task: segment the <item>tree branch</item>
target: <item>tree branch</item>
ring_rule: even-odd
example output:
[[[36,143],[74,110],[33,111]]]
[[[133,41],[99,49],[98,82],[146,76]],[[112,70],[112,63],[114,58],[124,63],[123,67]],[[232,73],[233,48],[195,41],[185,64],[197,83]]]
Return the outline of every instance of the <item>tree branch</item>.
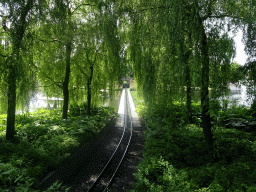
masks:
[[[97,52],[96,51],[93,63],[93,66],[95,64],[97,56]]]
[[[138,12],[142,12],[148,10],[161,9],[165,9],[168,7],[166,6],[159,6],[155,7],[150,7],[138,9],[134,9],[126,10],[124,7],[125,12],[134,12],[132,13]]]
[[[59,88],[63,88],[58,86],[61,86],[58,84],[62,82],[55,82],[49,85],[41,86],[38,87],[52,87],[50,86],[55,85],[59,87]]]
[[[77,65],[84,76],[87,78],[87,74],[83,71],[82,67],[78,64]]]
[[[91,65],[91,62],[88,55],[89,55],[90,51],[88,48],[86,54],[86,59],[89,64]]]
[[[203,20],[203,21],[209,18],[221,19],[228,18],[226,17],[234,19],[239,19],[243,20],[243,18],[239,17],[226,14],[222,14],[224,15],[207,15],[202,18]]]
[[[6,55],[2,55],[0,52],[0,56],[3,57],[9,57]]]
[[[94,6],[94,7],[98,5],[88,4],[90,3],[86,4],[81,4],[77,6],[71,14],[71,15],[78,9],[82,6]]]
[[[164,6],[159,6],[157,7],[152,7],[141,9],[138,11],[143,11],[155,9],[164,9],[168,7]]]
[[[41,39],[39,39],[40,41],[45,42],[51,43],[52,42],[56,42],[60,43],[62,42],[56,39],[54,39],[50,41],[45,40]]]
[[[0,17],[5,17],[10,18],[10,15],[6,15],[0,14]]]
[[[78,87],[73,87],[73,89],[87,89],[84,87],[80,87],[76,88]]]
[[[211,15],[211,14],[210,12],[209,14],[203,17],[202,16],[203,21],[209,18],[211,18],[222,19],[227,17],[235,19],[239,19],[243,20],[243,18],[235,16],[233,16],[228,14],[216,15]],[[140,12],[148,10],[161,9],[165,9],[169,7],[165,6],[158,6],[156,7],[150,7],[134,10],[134,9],[130,11],[127,12]],[[209,11],[211,12],[211,10]]]
[[[62,89],[63,88],[62,83],[63,82],[55,82],[53,78],[49,77],[48,75],[41,71],[41,72],[45,77],[53,82],[50,86],[54,84],[58,87]]]

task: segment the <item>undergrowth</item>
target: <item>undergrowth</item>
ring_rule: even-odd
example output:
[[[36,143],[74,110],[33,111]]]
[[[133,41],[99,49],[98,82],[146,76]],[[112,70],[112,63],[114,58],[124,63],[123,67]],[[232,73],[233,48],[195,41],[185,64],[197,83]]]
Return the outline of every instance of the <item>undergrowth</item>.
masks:
[[[238,192],[247,191],[256,191],[256,140],[254,134],[233,128],[226,128],[221,125],[217,124],[213,126],[213,131],[215,143],[214,146],[216,160],[215,161],[209,156],[204,138],[202,129],[199,121],[194,124],[186,124],[183,117],[175,119],[183,123],[177,124],[170,118],[163,117],[162,113],[155,110],[155,113],[148,112],[146,107],[142,104],[138,106],[137,110],[145,121],[146,125],[145,137],[144,158],[138,167],[138,171],[135,176],[137,180],[133,191],[143,192],[178,191],[196,191],[201,192],[206,191],[219,192],[234,191]],[[245,117],[249,110],[245,108],[233,108],[220,112],[214,114],[219,116],[215,119],[228,118],[230,114],[237,117]],[[194,109],[199,108],[197,104],[193,104]],[[176,110],[180,107],[175,107]]]
[[[5,136],[5,120],[0,121],[1,126],[0,133],[0,144],[1,148],[0,153],[0,191],[6,192],[13,191],[37,191],[36,188],[41,179],[48,173],[54,170],[63,163],[83,144],[98,133],[103,126],[115,115],[113,108],[101,108],[94,109],[94,115],[71,116],[65,120],[61,120],[61,112],[57,110],[47,111],[49,110],[40,110],[32,114],[30,113],[17,115],[16,122],[16,135],[15,137],[17,142],[13,143],[6,141]],[[56,183],[45,191],[56,191],[62,188],[61,184]],[[6,119],[3,114],[1,118]]]

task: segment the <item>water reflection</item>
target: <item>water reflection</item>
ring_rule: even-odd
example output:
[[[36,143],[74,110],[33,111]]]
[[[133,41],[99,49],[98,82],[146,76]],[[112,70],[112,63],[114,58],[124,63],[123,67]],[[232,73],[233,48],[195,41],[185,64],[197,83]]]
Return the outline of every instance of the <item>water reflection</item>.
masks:
[[[101,97],[101,101],[99,105],[101,106],[108,107],[113,107],[117,110],[115,111],[118,111],[118,109],[120,101],[122,91],[120,90],[118,91],[114,91],[113,96],[111,96],[108,94],[104,94],[100,95]]]
[[[228,107],[231,107],[232,105],[241,106],[243,105],[247,107],[250,107],[253,101],[253,98],[248,97],[247,92],[247,87],[244,85],[237,86],[233,85],[229,85],[230,91],[228,95],[220,97],[218,100],[219,100],[222,105],[223,101],[224,100],[228,100]],[[39,108],[44,108],[48,109],[61,108],[63,103],[63,99],[61,98],[51,97],[53,98],[48,98],[41,93],[39,93],[30,101],[29,106],[29,112],[32,112]],[[118,111],[119,104],[122,91],[118,90],[119,91],[114,91],[114,92],[111,97],[108,92],[104,91],[105,92],[100,95],[101,98],[99,104],[99,106],[109,107],[113,107]],[[196,102],[200,101],[200,91],[195,91],[193,96],[192,99]],[[17,111],[17,113],[23,112],[21,111]],[[211,92],[210,90],[210,94],[211,96]]]
[[[32,112],[39,108],[44,108],[51,109],[58,108],[62,106],[63,99],[62,98],[58,98],[54,97],[50,98],[48,96],[48,98],[41,93],[39,93],[32,99],[31,100],[29,106],[29,112]]]
[[[221,98],[221,99],[225,99],[229,100],[231,104],[239,106],[243,105],[247,107],[250,107],[253,101],[253,98],[248,97],[247,93],[247,89],[246,86],[242,85],[241,85],[238,87],[237,87],[234,85],[230,85],[229,88],[230,88],[230,92],[228,96],[226,97]]]
[[[244,105],[246,107],[250,107],[252,103],[254,98],[252,98],[248,97],[247,92],[247,87],[244,85],[238,85],[231,84],[229,87],[230,92],[229,93],[228,95],[219,97],[218,99],[222,106],[223,100],[227,100],[228,102],[228,107],[230,107],[233,105],[240,106]],[[196,102],[200,101],[200,91],[195,91],[194,93],[193,100]],[[211,97],[212,93],[210,90],[210,95]]]
[[[241,106],[243,105],[247,107],[250,107],[253,101],[253,98],[248,97],[247,92],[247,88],[245,85],[241,85],[237,86],[232,84],[232,85],[229,86],[230,91],[228,95],[219,97],[218,100],[220,101],[221,105],[223,104],[223,100],[228,100],[228,107],[231,107],[232,105]],[[102,96],[102,101],[100,105],[103,106],[107,107],[108,106],[115,107],[117,111],[118,109],[118,108],[122,91],[121,90],[119,91],[115,91],[113,98],[108,95]],[[200,95],[201,94],[200,91],[195,91],[192,99],[196,102],[200,101],[201,100]],[[212,94],[210,90],[210,97],[211,95]]]
[[[39,108],[43,108],[50,109],[58,108],[62,107],[63,101],[63,99],[54,97],[50,98],[48,96],[48,98],[41,93],[39,93],[30,101],[29,108],[29,112],[32,112]],[[111,97],[107,91],[102,92],[100,95],[100,101],[99,106],[110,107],[114,107],[117,111],[119,105],[121,94],[121,90],[119,91],[115,91]]]

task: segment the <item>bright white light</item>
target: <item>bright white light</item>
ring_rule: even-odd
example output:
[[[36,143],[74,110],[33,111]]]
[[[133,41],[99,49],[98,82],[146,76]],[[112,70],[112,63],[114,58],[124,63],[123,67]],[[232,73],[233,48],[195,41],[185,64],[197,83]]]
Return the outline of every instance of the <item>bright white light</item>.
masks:
[[[39,108],[44,107],[44,108],[48,107],[47,99],[48,101],[51,100],[55,100],[55,101],[59,100],[63,100],[62,98],[58,98],[54,97],[46,99],[48,98],[42,95],[44,94],[39,93],[37,94],[36,94],[35,98],[31,100],[33,101],[30,102],[30,104],[29,108],[30,108],[32,112],[34,108]]]
[[[125,113],[124,109],[125,110],[124,106],[125,98],[125,90],[124,88],[121,95],[120,102],[118,112],[119,117],[117,119],[116,125],[114,126],[119,127],[123,127],[124,125],[124,117]]]
[[[129,103],[131,114],[130,114],[131,116],[133,127],[141,127],[141,125],[138,114],[137,113],[135,110],[136,110],[131,94],[129,88],[128,91],[128,97]]]
[[[238,64],[243,65],[246,63],[247,55],[245,54],[244,47],[245,47],[243,43],[242,42],[242,31],[243,30],[239,29],[235,37],[234,36],[234,40],[236,45],[236,57],[234,58],[234,62],[235,60]]]
[[[124,109],[125,95],[125,89],[123,89],[122,92],[119,106],[118,113],[120,115],[124,115],[125,111],[124,113]]]

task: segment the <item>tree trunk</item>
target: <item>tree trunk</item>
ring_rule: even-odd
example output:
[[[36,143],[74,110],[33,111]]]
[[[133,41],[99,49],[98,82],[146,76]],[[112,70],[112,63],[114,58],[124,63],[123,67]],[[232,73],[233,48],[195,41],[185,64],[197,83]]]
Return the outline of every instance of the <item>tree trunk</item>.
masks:
[[[69,100],[69,92],[68,85],[69,87],[70,70],[70,65],[71,49],[71,42],[68,42],[66,45],[66,63],[65,76],[63,84],[63,95],[64,97],[63,106],[62,119],[67,119],[68,106]]]
[[[202,19],[200,22],[201,34],[201,44],[202,64],[202,78],[201,93],[201,97],[202,117],[202,124],[204,136],[209,150],[211,154],[213,151],[213,136],[211,128],[211,123],[209,107],[209,89],[208,91],[209,83],[209,56],[208,49],[207,38],[203,24],[203,23]]]
[[[90,76],[88,80],[88,85],[87,83],[88,87],[88,94],[87,98],[88,104],[87,114],[90,115],[91,113],[91,97],[92,87],[91,87],[93,75],[93,64],[91,64],[90,67]]]
[[[185,59],[184,57],[185,65],[185,75],[186,85],[187,91],[186,89],[187,101],[187,108],[188,116],[188,120],[191,125],[192,121],[192,117],[191,100],[191,79],[190,74],[189,59],[190,53],[188,52],[184,55]]]
[[[192,119],[191,104],[191,81],[190,74],[189,59],[191,52],[189,49],[191,47],[189,42],[186,42],[185,34],[180,34],[179,36],[183,39],[180,39],[181,44],[180,45],[180,55],[182,63],[185,67],[185,80],[186,90],[187,100],[186,104],[187,108],[187,116],[189,123],[192,123]],[[189,38],[187,39],[191,39],[191,34],[189,34]]]
[[[20,11],[20,15],[16,18],[17,20],[13,22],[13,30],[11,31],[11,35],[13,50],[12,54],[6,64],[8,65],[8,70],[9,68],[8,75],[8,95],[7,93],[8,99],[7,120],[6,136],[6,140],[12,141],[14,140],[15,130],[15,123],[16,101],[16,71],[17,65],[20,61],[20,49],[22,41],[23,40],[25,31],[27,26],[26,19],[28,12],[32,9],[33,5],[33,0],[29,0],[26,4]],[[12,63],[7,63],[10,62]]]
[[[16,79],[15,68],[13,64],[14,63],[11,63],[9,68],[9,72],[8,89],[8,102],[7,119],[7,123],[6,136],[6,140],[11,141],[15,140],[14,139],[15,131],[15,120],[16,102]]]

